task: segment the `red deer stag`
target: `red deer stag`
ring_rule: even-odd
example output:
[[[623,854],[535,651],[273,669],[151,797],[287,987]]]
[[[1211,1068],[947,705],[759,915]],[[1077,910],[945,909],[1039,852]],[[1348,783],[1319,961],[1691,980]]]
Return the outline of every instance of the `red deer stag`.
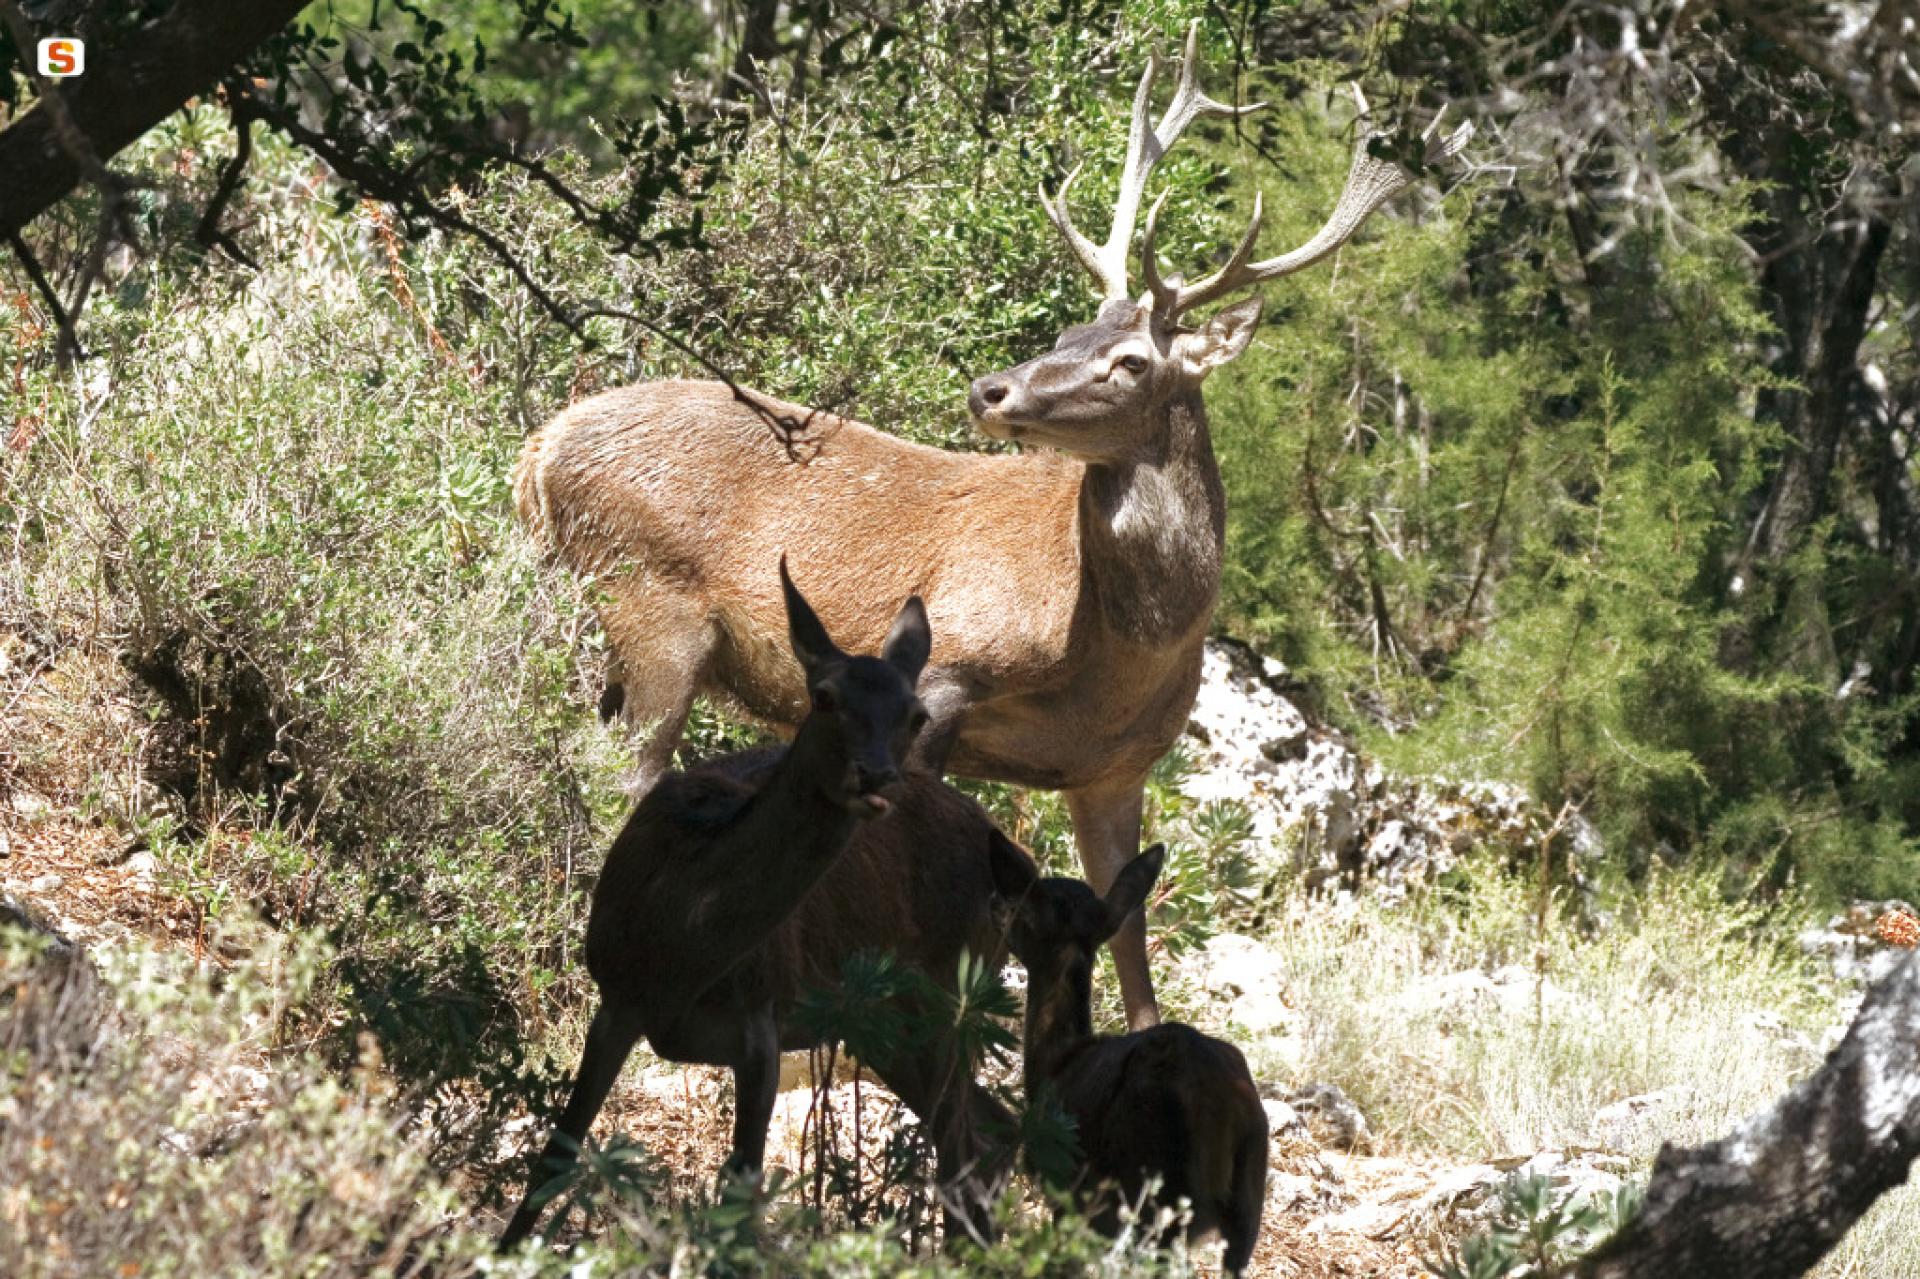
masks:
[[[722,384],[663,380],[609,391],[570,407],[528,440],[515,471],[516,504],[529,528],[605,592],[598,609],[613,654],[604,710],[645,729],[635,790],[643,791],[667,768],[697,692],[713,691],[774,726],[798,723],[807,690],[779,648],[780,602],[752,549],[777,544],[808,565],[825,618],[856,647],[876,644],[890,621],[879,601],[916,592],[934,601],[935,650],[920,693],[935,722],[920,748],[927,763],[959,775],[1063,791],[1087,876],[1103,890],[1139,846],[1144,777],[1186,726],[1221,574],[1226,505],[1201,396],[1203,378],[1247,347],[1260,311],[1257,297],[1227,308],[1195,329],[1180,322],[1193,309],[1306,267],[1337,250],[1372,212],[1411,182],[1402,168],[1371,155],[1363,127],[1344,192],[1326,226],[1295,251],[1252,263],[1262,208],[1222,269],[1192,285],[1159,274],[1150,212],[1140,261],[1147,293],[1130,297],[1127,268],[1138,207],[1154,165],[1195,117],[1243,112],[1206,97],[1196,85],[1195,24],[1173,98],[1155,126],[1149,122],[1152,60],[1135,95],[1127,157],[1107,241],[1096,247],[1069,222],[1065,185],[1045,207],[1103,294],[1096,319],[1063,332],[1052,353],[973,383],[969,405],[986,435],[1046,448],[1016,455],[959,454],[911,444],[874,428],[756,396],[757,408]],[[1113,945],[1131,1026],[1157,1021],[1142,920],[1130,920]],[[766,428],[766,413],[807,418],[816,451],[800,460]],[[1441,138],[1428,129],[1428,160],[1458,153],[1471,130]]]
[[[900,764],[927,716],[914,691],[931,643],[926,614],[917,596],[900,609],[877,659],[842,654],[788,577],[782,559],[780,581],[810,708],[790,746],[748,751],[665,777],[642,799],[613,844],[594,893],[586,940],[587,965],[600,994],[570,1098],[500,1245],[511,1248],[530,1233],[544,1205],[543,1187],[568,1168],[639,1037],[667,1060],[728,1066],[734,1071],[736,1113],[728,1176],[758,1177],[777,1088],[780,1052],[814,1043],[792,1016],[798,994],[837,981],[844,961],[858,951],[886,950],[950,989],[964,948],[998,965],[1005,945],[994,924],[990,840],[999,834],[980,807],[923,771],[901,777]],[[974,1167],[977,1128],[1005,1118],[1005,1111],[959,1067],[951,1045],[936,1045],[867,1064],[929,1126],[950,1200],[950,1232],[993,1193],[984,1166]]]
[[[1111,1235],[1118,1230],[1120,1205],[1141,1205],[1150,1179],[1158,1179],[1157,1201],[1171,1207],[1183,1200],[1190,1206],[1189,1239],[1223,1235],[1225,1272],[1242,1274],[1257,1241],[1264,1202],[1268,1152],[1268,1123],[1244,1057],[1236,1047],[1178,1023],[1165,1023],[1118,1037],[1095,1036],[1091,1028],[1091,976],[1097,949],[1140,909],[1161,870],[1165,850],[1157,844],[1121,869],[1104,899],[1079,880],[1039,876],[1024,852],[996,832],[991,861],[996,890],[1014,905],[1009,947],[1028,972],[1024,1041],[1024,1085],[1029,1104],[1049,1095],[1075,1122],[1080,1168],[1073,1189],[1080,1202],[1094,1207],[1093,1225]]]

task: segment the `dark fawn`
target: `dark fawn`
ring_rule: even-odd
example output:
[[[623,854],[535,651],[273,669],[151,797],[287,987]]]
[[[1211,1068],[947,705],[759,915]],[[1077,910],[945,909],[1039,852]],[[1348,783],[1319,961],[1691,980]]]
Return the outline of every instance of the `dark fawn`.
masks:
[[[900,610],[877,657],[849,656],[837,648],[789,576],[784,557],[779,568],[792,650],[804,672],[810,707],[790,745],[742,752],[664,777],[641,801],[612,845],[594,895],[587,929],[587,965],[600,995],[572,1092],[500,1246],[512,1247],[533,1231],[554,1179],[568,1170],[636,1042],[643,1036],[662,1059],[731,1067],[736,1099],[733,1146],[722,1178],[758,1182],[778,1083],[780,1051],[809,1048],[816,1040],[794,1022],[799,994],[837,982],[846,958],[883,950],[951,990],[963,949],[998,965],[1005,949],[994,923],[990,843],[1000,835],[979,805],[924,773],[902,776],[902,762],[927,717],[914,688],[932,645],[926,613],[917,595]],[[975,1160],[976,1132],[1007,1117],[943,1044],[864,1063],[931,1128],[948,1206],[948,1229],[973,1228],[966,1205],[983,1205],[994,1192]]]
[[[1098,1230],[1117,1234],[1122,1206],[1189,1206],[1188,1240],[1223,1236],[1225,1272],[1243,1274],[1257,1241],[1265,1196],[1268,1148],[1267,1119],[1244,1056],[1235,1046],[1175,1022],[1119,1036],[1094,1035],[1091,1026],[1091,978],[1097,951],[1147,899],[1164,863],[1164,848],[1157,844],[1122,867],[1104,898],[1079,879],[1039,876],[1028,855],[996,832],[991,856],[996,892],[1013,904],[1009,947],[1028,972],[1024,1041],[1025,1090],[1030,1104],[1048,1096],[1075,1122],[1079,1162],[1070,1190]]]

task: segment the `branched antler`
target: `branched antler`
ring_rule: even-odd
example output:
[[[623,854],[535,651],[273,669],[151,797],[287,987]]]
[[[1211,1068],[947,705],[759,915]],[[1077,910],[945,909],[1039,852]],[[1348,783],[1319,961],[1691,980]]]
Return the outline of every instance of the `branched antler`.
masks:
[[[1273,258],[1248,263],[1262,226],[1263,203],[1256,192],[1251,222],[1226,264],[1219,271],[1192,285],[1168,282],[1159,275],[1156,249],[1157,217],[1165,198],[1164,194],[1149,211],[1142,249],[1143,274],[1157,313],[1168,320],[1222,297],[1295,272],[1316,263],[1342,246],[1375,210],[1412,184],[1413,177],[1401,164],[1375,156],[1371,143],[1387,135],[1366,129],[1369,107],[1357,86],[1353,87],[1359,126],[1350,173],[1335,209],[1321,229],[1303,245]],[[1437,164],[1458,154],[1472,137],[1474,127],[1469,120],[1447,135],[1439,135],[1444,108],[1423,133],[1425,165]]]
[[[1068,192],[1081,167],[1074,167],[1051,200],[1042,188],[1040,201],[1071,248],[1102,289],[1104,300],[1129,299],[1128,262],[1140,202],[1153,168],[1194,119],[1201,115],[1235,117],[1257,110],[1264,104],[1235,107],[1209,98],[1197,84],[1197,41],[1199,22],[1189,25],[1178,85],[1157,127],[1149,124],[1150,95],[1159,64],[1151,54],[1134,98],[1127,154],[1106,243],[1098,247],[1072,225],[1067,204]]]
[[[1156,249],[1157,221],[1165,195],[1148,212],[1141,253],[1142,275],[1157,318],[1170,323],[1191,309],[1312,265],[1341,247],[1375,210],[1412,184],[1413,177],[1402,165],[1374,154],[1374,143],[1387,135],[1367,129],[1368,105],[1355,85],[1359,127],[1352,166],[1337,207],[1322,228],[1303,245],[1276,257],[1250,263],[1262,225],[1263,203],[1256,194],[1251,223],[1223,268],[1192,286],[1164,278],[1159,272]],[[1109,301],[1129,298],[1128,269],[1134,225],[1145,186],[1156,164],[1198,115],[1236,117],[1258,109],[1265,104],[1235,107],[1210,99],[1197,87],[1197,20],[1188,29],[1179,82],[1158,127],[1148,127],[1149,96],[1158,62],[1151,56],[1135,95],[1127,154],[1108,239],[1097,246],[1071,224],[1067,206],[1067,194],[1080,169],[1074,168],[1051,199],[1041,190],[1042,206]],[[1443,136],[1438,132],[1444,109],[1422,135],[1425,165],[1433,165],[1457,156],[1474,134],[1471,121]]]

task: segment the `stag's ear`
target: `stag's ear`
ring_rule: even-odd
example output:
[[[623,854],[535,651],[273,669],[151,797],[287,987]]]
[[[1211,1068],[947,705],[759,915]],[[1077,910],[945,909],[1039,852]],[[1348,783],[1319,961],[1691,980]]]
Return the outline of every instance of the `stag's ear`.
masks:
[[[1104,899],[1106,910],[1105,932],[1099,940],[1103,942],[1115,934],[1125,920],[1144,904],[1160,874],[1164,862],[1165,846],[1157,843],[1139,855],[1122,868]]]
[[[1243,353],[1249,344],[1257,326],[1262,304],[1257,295],[1219,311],[1197,332],[1182,335],[1178,339],[1181,359],[1189,374],[1201,377]]]
[[[1038,878],[1037,868],[1028,854],[997,828],[991,828],[989,835],[989,863],[996,894],[1003,899],[1017,902],[1029,892]]]
[[[916,682],[929,657],[931,645],[930,623],[923,603],[918,594],[909,598],[896,618],[882,648],[881,656],[899,670],[910,683]]]
[[[780,558],[779,569],[789,626],[791,645],[797,658],[810,679],[819,667],[842,656],[811,607],[794,584],[788,572],[785,554]]]

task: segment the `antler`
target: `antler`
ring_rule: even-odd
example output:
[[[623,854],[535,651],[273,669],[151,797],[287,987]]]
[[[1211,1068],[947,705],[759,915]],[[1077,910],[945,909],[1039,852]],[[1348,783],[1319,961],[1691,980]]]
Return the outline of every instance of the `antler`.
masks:
[[[1148,127],[1150,93],[1157,71],[1157,58],[1151,55],[1134,98],[1126,160],[1106,244],[1097,246],[1073,226],[1067,208],[1067,194],[1081,167],[1076,165],[1050,200],[1042,187],[1039,194],[1045,209],[1081,262],[1100,285],[1104,300],[1129,299],[1128,262],[1139,205],[1148,179],[1159,160],[1198,115],[1236,117],[1258,109],[1262,104],[1236,107],[1210,99],[1197,85],[1197,36],[1199,23],[1196,19],[1188,29],[1178,86],[1157,127]]]
[[[1303,245],[1279,256],[1248,264],[1261,227],[1263,214],[1261,198],[1256,192],[1251,223],[1225,265],[1214,274],[1192,285],[1166,281],[1160,276],[1155,245],[1158,215],[1166,197],[1164,193],[1149,211],[1142,248],[1143,275],[1159,316],[1170,321],[1187,311],[1231,293],[1307,268],[1341,247],[1376,209],[1410,185],[1414,178],[1399,164],[1373,156],[1368,144],[1381,134],[1365,129],[1369,108],[1357,85],[1352,88],[1359,111],[1359,132],[1349,176],[1336,208],[1322,228]],[[1446,136],[1437,136],[1444,108],[1422,134],[1426,164],[1440,163],[1461,152],[1473,134],[1470,120]]]

